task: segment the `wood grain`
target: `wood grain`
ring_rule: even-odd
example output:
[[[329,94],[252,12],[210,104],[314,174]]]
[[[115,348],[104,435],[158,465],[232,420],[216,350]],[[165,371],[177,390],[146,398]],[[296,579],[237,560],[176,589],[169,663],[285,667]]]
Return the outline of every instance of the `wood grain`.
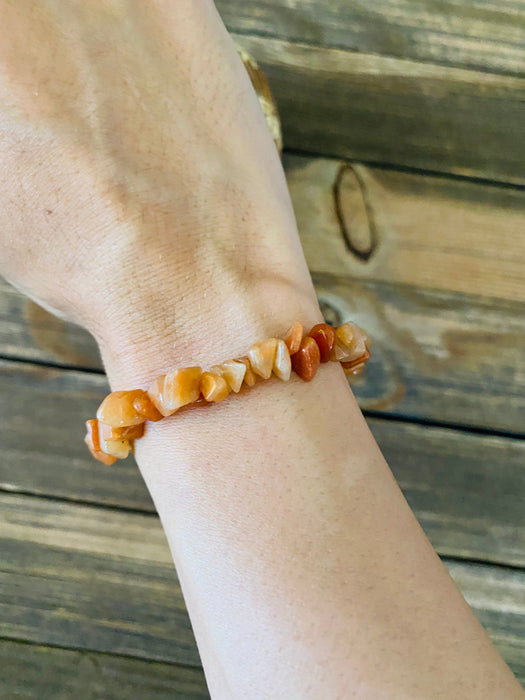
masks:
[[[502,563],[525,564],[525,441],[375,418],[367,421],[409,502],[439,553]],[[3,362],[0,366],[0,382],[11,399],[0,403],[0,421],[2,428],[0,470],[0,489],[154,512],[154,507],[132,458],[122,462],[112,469],[92,460],[83,443],[83,419],[90,415],[108,390],[105,378],[97,375]]]
[[[301,239],[310,270],[339,276],[412,285],[424,289],[434,289],[525,302],[525,235],[525,191],[419,174],[396,172],[333,159],[315,158],[285,155],[284,163]]]
[[[92,336],[80,327],[57,318],[19,292],[0,277],[0,354],[4,357],[20,358],[21,359],[102,370],[102,363],[96,343]]]
[[[354,319],[373,337],[372,356],[366,371],[353,386],[361,408],[390,415],[466,427],[480,427],[522,436],[525,410],[525,317],[522,304],[494,302],[482,298],[358,280],[313,273],[316,289],[325,317],[339,321]]]
[[[3,592],[0,602],[0,636],[79,649],[110,652],[120,655],[199,666],[199,660],[181,593],[160,524],[155,517],[24,496],[0,494],[0,541],[3,554],[0,581]],[[525,654],[525,571],[448,561],[450,572],[496,643],[501,643],[509,661]]]
[[[234,34],[235,40],[257,60],[267,77],[281,116],[284,148],[369,162],[401,166],[494,180],[521,185],[525,184],[525,78],[503,75],[329,48],[322,48],[265,37]]]
[[[7,699],[16,698],[20,700],[100,700],[104,698],[110,700],[189,700],[209,700],[210,696],[202,669],[148,661],[80,650],[69,650],[11,641],[0,640],[0,663],[2,670],[0,677],[0,697]]]
[[[408,59],[423,62],[478,69],[482,71],[522,75],[525,71],[525,2],[521,0],[508,0],[496,3],[471,0],[421,0],[415,3],[410,0],[377,0],[373,3],[353,2],[346,0],[303,0],[299,3],[291,0],[265,0],[264,4],[256,0],[217,0],[216,5],[228,29],[240,33],[263,35],[294,42]]]

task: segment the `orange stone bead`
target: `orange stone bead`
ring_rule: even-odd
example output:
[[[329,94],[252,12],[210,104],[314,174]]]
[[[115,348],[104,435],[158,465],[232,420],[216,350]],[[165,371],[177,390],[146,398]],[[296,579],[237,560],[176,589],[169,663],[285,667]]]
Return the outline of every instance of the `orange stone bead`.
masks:
[[[104,400],[97,410],[97,419],[101,422],[114,427],[125,427],[139,424],[145,421],[145,417],[139,414],[134,406],[135,399],[145,393],[143,390],[132,390],[130,391],[116,391],[109,394]]]
[[[308,336],[314,339],[319,347],[321,361],[322,363],[330,361],[330,355],[335,343],[336,337],[335,331],[333,327],[325,323],[321,323],[314,325],[308,334]]]
[[[93,457],[99,461],[109,466],[113,464],[117,461],[116,457],[107,454],[101,451],[100,447],[99,426],[97,419],[86,420],[87,433],[84,439],[84,441],[89,449]]]
[[[336,337],[347,349],[347,355],[339,360],[343,362],[351,362],[359,358],[366,352],[367,348],[365,341],[365,337],[368,338],[363,330],[358,325],[353,322],[347,322],[335,329]]]
[[[246,371],[244,375],[243,383],[249,387],[253,387],[257,382],[260,378],[253,370],[249,359],[246,355],[240,358],[237,358],[237,361],[243,363],[246,367]]]
[[[144,422],[138,425],[119,428],[112,427],[103,423],[99,423],[99,438],[104,441],[127,440],[131,441],[143,437],[145,428]]]
[[[364,354],[360,357],[354,360],[346,362],[341,362],[341,365],[346,372],[351,373],[359,367],[361,366],[364,367],[364,363],[370,358],[370,353],[367,349]]]
[[[88,439],[92,447],[96,451],[100,451],[99,425],[97,419],[91,419],[86,422],[86,426],[87,432],[85,440],[88,445]]]
[[[148,390],[148,395],[155,407],[163,416],[170,416],[183,406],[192,403],[198,399],[200,395],[200,380],[202,373],[202,369],[197,366],[192,367],[180,368],[174,369],[159,377],[154,381]]]
[[[275,338],[269,338],[255,343],[249,348],[248,355],[252,371],[264,379],[269,379],[271,375],[277,351],[279,339]]]
[[[163,416],[157,409],[146,392],[144,392],[140,395],[136,396],[133,401],[133,405],[138,414],[142,416],[147,420],[154,422],[161,420]]]
[[[320,363],[320,350],[318,344],[313,338],[306,336],[302,341],[298,351],[291,356],[292,368],[304,381],[310,381],[315,375]]]
[[[206,371],[202,373],[200,380],[200,391],[205,399],[209,402],[219,402],[225,399],[231,392],[231,388],[223,377],[213,372]]]
[[[290,329],[284,340],[288,348],[289,352],[291,356],[298,352],[300,347],[303,336],[304,331],[303,326],[300,322],[296,322]]]

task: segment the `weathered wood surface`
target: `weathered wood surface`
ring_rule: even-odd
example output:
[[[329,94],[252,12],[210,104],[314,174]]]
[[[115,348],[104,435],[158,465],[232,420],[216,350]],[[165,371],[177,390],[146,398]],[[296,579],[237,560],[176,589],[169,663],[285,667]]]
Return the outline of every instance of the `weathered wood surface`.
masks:
[[[0,356],[49,363],[53,363],[103,371],[102,364],[96,343],[90,334],[78,326],[65,322],[49,313],[19,292],[0,277]]]
[[[245,34],[252,33],[315,46],[340,48],[359,52],[452,66],[477,69],[481,71],[519,75],[525,75],[525,0],[508,0],[496,2],[480,2],[476,0],[419,0],[416,4],[410,0],[377,0],[373,3],[338,0],[264,0],[216,0],[216,5],[229,31]]]
[[[46,697],[55,700],[171,700],[210,700],[202,669],[148,661],[80,650],[69,650],[11,641],[0,640],[0,696],[6,700],[41,700]]]
[[[518,565],[525,563],[525,441],[375,418],[368,422],[406,497],[437,550],[443,554]],[[151,513],[154,508],[133,460],[129,459],[109,469],[91,458],[83,443],[83,420],[91,415],[108,389],[104,376],[4,362],[0,364],[0,382],[10,399],[0,403],[0,423],[2,427],[0,470],[0,489],[143,510]]]
[[[2,594],[0,601],[0,635],[13,639],[23,639],[35,643],[114,653],[127,656],[198,666],[199,660],[182,597],[163,532],[157,517],[25,496],[0,494],[0,541],[3,559],[0,575]],[[512,665],[518,659],[515,671],[522,673],[525,654],[525,571],[452,561],[445,563],[478,617]]]
[[[524,434],[525,394],[525,317],[522,304],[495,302],[478,297],[445,293],[360,280],[351,280],[313,272],[313,278],[325,316],[345,320],[353,318],[368,331],[373,339],[372,357],[366,371],[353,387],[362,409],[396,416],[427,420],[459,426],[481,427],[491,430],[520,435]]]
[[[281,116],[285,148],[372,162],[496,180],[521,185],[525,184],[525,78],[502,75],[330,48],[325,48],[259,36],[235,35],[236,42],[252,54],[266,74]]]
[[[284,164],[304,251],[311,271],[341,276],[409,285],[425,289],[436,289],[521,302],[525,302],[525,191],[436,176],[396,172],[333,159],[284,155]]]

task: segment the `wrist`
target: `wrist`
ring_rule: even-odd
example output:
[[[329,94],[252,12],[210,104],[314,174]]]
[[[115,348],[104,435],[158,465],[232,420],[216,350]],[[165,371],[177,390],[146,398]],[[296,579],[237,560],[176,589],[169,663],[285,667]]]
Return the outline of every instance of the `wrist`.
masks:
[[[265,337],[276,336],[283,337],[295,320],[300,320],[307,326],[323,321],[309,277],[302,285],[273,276],[266,276],[250,281],[232,278],[223,270],[216,272],[214,283],[209,286],[189,283],[187,289],[180,289],[179,285],[163,286],[155,295],[143,299],[143,303],[134,303],[126,309],[118,308],[97,339],[108,377],[113,389],[146,388],[152,380],[170,368],[197,365],[206,368],[228,359],[244,355],[252,343]]]

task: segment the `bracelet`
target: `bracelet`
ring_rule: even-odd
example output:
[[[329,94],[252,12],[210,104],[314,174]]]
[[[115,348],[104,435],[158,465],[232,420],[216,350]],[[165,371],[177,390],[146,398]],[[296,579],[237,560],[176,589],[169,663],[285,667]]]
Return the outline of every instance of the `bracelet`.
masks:
[[[231,392],[237,393],[244,387],[251,387],[261,380],[267,380],[273,375],[284,381],[289,381],[292,370],[305,381],[311,381],[315,375],[320,363],[331,361],[340,362],[345,372],[352,376],[359,374],[370,356],[371,339],[356,323],[348,322],[336,328],[324,323],[314,325],[306,336],[301,322],[295,322],[284,339],[270,338],[254,343],[245,356],[215,365],[205,372],[198,366],[171,370],[155,379],[147,391],[141,389],[111,392],[102,402],[97,411],[96,418],[86,421],[87,432],[85,441],[93,457],[109,466],[119,459],[126,458],[133,449],[134,440],[143,437],[146,421],[156,422],[191,404],[222,402]]]

